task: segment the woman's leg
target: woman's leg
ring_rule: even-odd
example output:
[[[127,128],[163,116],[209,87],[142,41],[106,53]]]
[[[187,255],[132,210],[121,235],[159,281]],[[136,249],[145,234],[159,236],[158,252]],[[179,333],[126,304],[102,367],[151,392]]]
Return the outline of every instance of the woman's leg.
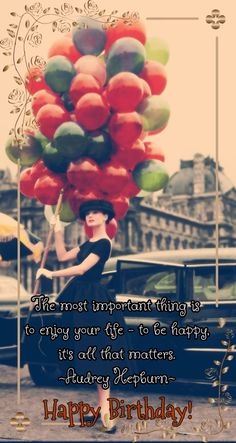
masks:
[[[109,403],[107,400],[110,396],[110,388],[106,389],[104,389],[100,386],[102,385],[97,385],[98,393],[98,406],[102,407],[101,408],[101,418],[104,425],[107,426],[106,422],[107,423],[109,423]],[[107,415],[107,421],[106,418],[106,413]]]

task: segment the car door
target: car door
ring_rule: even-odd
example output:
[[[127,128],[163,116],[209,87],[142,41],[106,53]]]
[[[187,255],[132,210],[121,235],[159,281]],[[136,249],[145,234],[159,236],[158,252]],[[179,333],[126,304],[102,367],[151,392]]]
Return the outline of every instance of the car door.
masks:
[[[183,326],[192,326],[196,325],[203,329],[208,327],[209,333],[208,340],[191,338],[186,344],[185,349],[189,356],[189,361],[194,362],[195,377],[204,378],[204,370],[208,367],[214,366],[213,360],[221,361],[226,354],[227,345],[222,345],[222,340],[228,342],[229,345],[234,343],[233,335],[236,334],[236,263],[222,263],[219,265],[218,278],[218,306],[216,303],[216,270],[215,263],[211,264],[188,265],[186,273],[186,282],[185,301],[190,302],[191,299],[201,303],[201,309],[197,312],[192,312],[189,304],[187,315],[183,321]],[[236,372],[235,360],[229,365],[233,368],[229,371],[229,375]],[[235,354],[235,350],[232,350],[231,354]]]
[[[134,350],[146,352],[152,349],[157,349],[160,353],[160,358],[154,360],[138,361],[141,368],[145,368],[145,363],[150,368],[155,368],[159,371],[164,361],[166,362],[168,358],[167,352],[171,350],[174,352],[173,340],[169,333],[169,327],[176,315],[176,311],[165,309],[162,307],[178,301],[182,289],[184,265],[178,264],[171,264],[162,262],[140,261],[131,260],[119,260],[117,270],[119,277],[119,285],[121,292],[117,294],[116,298],[117,302],[121,302],[127,305],[124,314],[127,327],[127,334]]]

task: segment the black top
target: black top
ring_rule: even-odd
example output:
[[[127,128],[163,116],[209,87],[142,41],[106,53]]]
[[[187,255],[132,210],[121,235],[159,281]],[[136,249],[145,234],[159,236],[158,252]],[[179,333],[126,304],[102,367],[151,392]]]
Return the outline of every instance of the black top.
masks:
[[[104,238],[96,241],[95,242],[87,241],[81,245],[77,257],[76,264],[80,264],[88,257],[91,252],[99,256],[100,258],[96,264],[86,272],[82,275],[83,279],[94,281],[95,280],[99,280],[103,271],[105,263],[108,259],[110,255],[111,249],[111,244],[108,239]]]

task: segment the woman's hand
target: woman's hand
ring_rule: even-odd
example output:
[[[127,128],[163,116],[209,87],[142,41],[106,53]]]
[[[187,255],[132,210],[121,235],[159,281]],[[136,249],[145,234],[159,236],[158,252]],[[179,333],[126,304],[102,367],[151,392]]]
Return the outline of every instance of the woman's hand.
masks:
[[[45,278],[52,279],[53,277],[53,272],[48,270],[44,268],[39,268],[36,274],[36,280],[37,280],[42,276],[47,277]]]
[[[50,219],[50,226],[54,226],[53,227],[55,233],[61,231],[63,232],[64,229],[63,228],[62,224],[61,224],[59,216],[56,217],[54,214]]]

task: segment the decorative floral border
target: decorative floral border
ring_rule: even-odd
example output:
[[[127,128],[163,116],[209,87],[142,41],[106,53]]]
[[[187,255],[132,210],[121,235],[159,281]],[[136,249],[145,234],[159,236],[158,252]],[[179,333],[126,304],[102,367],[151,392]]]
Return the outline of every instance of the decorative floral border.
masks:
[[[37,54],[29,58],[27,51],[28,47],[36,48],[43,42],[43,34],[40,29],[40,25],[50,25],[53,32],[59,32],[63,34],[67,34],[75,27],[80,27],[84,28],[88,25],[83,20],[88,18],[101,23],[103,28],[106,29],[111,26],[115,26],[118,20],[122,20],[128,26],[135,22],[139,19],[139,13],[127,11],[120,15],[117,10],[113,10],[108,14],[105,9],[100,10],[97,4],[92,0],[87,0],[82,7],[75,7],[68,3],[61,4],[60,8],[56,7],[48,7],[44,8],[41,2],[36,2],[29,6],[25,5],[23,14],[19,14],[11,11],[10,15],[17,21],[9,24],[7,30],[8,36],[0,40],[0,48],[2,48],[4,56],[9,57],[9,61],[3,68],[3,72],[6,72],[13,67],[15,72],[13,78],[17,86],[8,94],[8,102],[12,107],[11,114],[18,114],[13,128],[10,130],[9,135],[13,134],[19,145],[23,143],[25,131],[29,129],[37,129],[37,123],[31,111],[31,97],[26,87],[25,75],[32,67],[44,69],[46,64],[45,59]]]
[[[236,345],[232,344],[232,340],[235,335],[233,329],[226,329],[225,334],[225,339],[221,339],[221,345],[224,345],[225,351],[222,360],[213,360],[214,366],[205,370],[205,376],[211,384],[213,388],[218,388],[218,393],[217,397],[208,397],[208,403],[217,406],[217,417],[213,419],[208,419],[204,420],[197,426],[192,427],[192,431],[185,431],[182,426],[178,430],[170,424],[168,427],[168,419],[165,423],[160,419],[156,419],[155,423],[156,427],[148,430],[149,426],[148,421],[139,421],[132,425],[133,424],[124,425],[120,431],[124,434],[128,434],[132,435],[132,442],[139,441],[144,435],[146,436],[153,433],[158,433],[161,438],[170,440],[175,438],[178,435],[187,435],[196,436],[201,439],[202,442],[208,442],[209,438],[221,434],[225,429],[229,429],[231,426],[231,422],[224,419],[223,413],[227,411],[232,400],[232,396],[228,390],[229,386],[223,382],[223,377],[229,370],[228,362],[232,361],[235,357],[230,353],[236,349]],[[222,328],[226,325],[226,320],[220,317],[218,328]]]
[[[119,16],[117,10],[107,13],[105,9],[101,11],[94,0],[87,0],[82,7],[75,7],[68,3],[61,4],[60,8],[48,7],[44,8],[40,1],[29,5],[25,5],[23,14],[13,12],[9,14],[17,21],[9,24],[7,30],[8,36],[0,40],[0,47],[4,56],[9,57],[9,61],[3,68],[4,73],[13,67],[15,71],[13,75],[13,79],[17,85],[8,95],[8,102],[12,107],[11,114],[18,114],[13,128],[9,131],[9,135],[13,135],[20,146],[24,139],[26,129],[37,129],[37,124],[31,110],[31,97],[26,87],[25,74],[33,67],[44,70],[46,63],[45,59],[37,54],[28,58],[27,47],[38,48],[43,40],[43,34],[40,30],[40,25],[51,25],[52,32],[67,34],[76,26],[84,27],[88,26],[81,20],[88,18],[101,23],[104,30],[111,26],[115,26],[118,20],[122,20],[125,24],[130,25],[140,19],[138,13],[128,11]],[[207,442],[209,437],[221,434],[224,429],[229,429],[231,425],[230,421],[225,421],[223,415],[232,400],[232,396],[228,390],[228,385],[223,382],[222,378],[229,370],[229,366],[224,365],[235,357],[229,353],[236,348],[231,342],[234,337],[234,330],[227,329],[225,335],[226,340],[221,340],[221,344],[225,347],[225,352],[222,360],[213,360],[215,366],[205,370],[205,374],[208,380],[212,382],[212,388],[218,388],[218,397],[208,397],[208,402],[213,405],[217,405],[218,416],[213,420],[208,419],[203,421],[197,426],[193,427],[193,432],[187,432],[165,425],[162,420],[156,419],[156,429],[148,430],[148,421],[135,422],[135,432],[132,425],[124,425],[121,430],[122,433],[131,433],[134,442],[139,440],[141,436],[156,432],[160,433],[163,439],[174,439],[177,435],[192,435],[200,437],[203,442]],[[223,328],[226,322],[222,317],[219,321],[219,328]]]

